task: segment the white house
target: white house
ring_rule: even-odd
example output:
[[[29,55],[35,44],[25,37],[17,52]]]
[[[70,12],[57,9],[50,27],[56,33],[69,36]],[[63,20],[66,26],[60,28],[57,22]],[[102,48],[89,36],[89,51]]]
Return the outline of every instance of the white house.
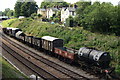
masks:
[[[46,19],[47,15],[47,9],[38,9],[37,14],[41,14],[43,18],[44,16]]]
[[[58,14],[56,13],[61,9],[55,8],[50,8],[48,9],[47,10],[47,18],[53,17],[54,14]]]
[[[62,8],[61,13],[61,22],[65,22],[66,19],[70,16],[75,17],[76,15],[75,10],[76,12],[76,8],[72,7],[67,7],[69,8]]]

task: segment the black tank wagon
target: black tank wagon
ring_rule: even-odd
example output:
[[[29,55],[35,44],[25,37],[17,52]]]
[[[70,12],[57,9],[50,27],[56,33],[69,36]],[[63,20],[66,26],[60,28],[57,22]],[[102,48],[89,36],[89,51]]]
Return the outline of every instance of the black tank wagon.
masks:
[[[88,65],[93,65],[98,66],[102,68],[108,68],[109,66],[109,64],[111,60],[111,58],[108,52],[105,52],[101,51],[91,48],[85,47],[81,47],[83,48],[80,48],[78,52],[78,56],[80,60],[85,61],[88,63],[90,64]]]

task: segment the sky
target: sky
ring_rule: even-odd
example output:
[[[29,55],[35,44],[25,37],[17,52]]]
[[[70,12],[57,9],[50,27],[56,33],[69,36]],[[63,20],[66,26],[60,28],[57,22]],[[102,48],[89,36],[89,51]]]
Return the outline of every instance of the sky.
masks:
[[[14,10],[14,6],[17,0],[1,0],[0,3],[0,11],[4,11],[6,9],[4,8],[9,8],[13,10]],[[115,5],[118,5],[118,3],[120,0],[90,0],[93,2],[97,1],[104,2],[110,2]],[[63,0],[69,3],[74,3],[80,0]],[[43,0],[34,0],[36,1],[38,6],[40,6],[40,5]],[[87,1],[88,1],[89,0],[87,0]]]

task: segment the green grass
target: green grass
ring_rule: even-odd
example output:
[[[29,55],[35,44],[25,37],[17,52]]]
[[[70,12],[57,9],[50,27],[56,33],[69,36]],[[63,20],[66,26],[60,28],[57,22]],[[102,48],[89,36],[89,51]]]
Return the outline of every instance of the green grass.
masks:
[[[0,24],[7,27],[9,27],[15,20],[16,22],[16,18],[12,19],[11,19],[3,21],[4,22]],[[3,25],[3,23],[4,23],[4,24]]]
[[[111,63],[111,67],[112,66],[116,67],[116,72],[120,73],[120,66],[119,68],[120,64],[119,65],[120,61],[120,37],[119,37],[112,35],[106,35],[98,33],[93,33],[89,31],[85,30],[81,27],[76,27],[72,28],[66,27],[59,27],[59,25],[57,24],[51,25],[53,24],[37,21],[38,20],[33,20],[29,18],[25,19],[16,19],[12,21],[8,21],[4,21],[2,24],[3,26],[8,27],[8,26],[10,27],[17,27],[22,29],[26,34],[35,36],[40,37],[45,36],[47,35],[56,37],[64,39],[64,44],[65,46],[70,48],[79,49],[81,47],[94,47],[98,49],[99,50],[110,52],[111,55],[113,59]],[[8,23],[8,22],[9,22],[9,26]],[[6,24],[7,26],[5,26]],[[11,23],[13,24],[10,24]]]
[[[1,72],[2,74],[2,78],[8,79],[12,79],[25,78],[23,79],[28,80],[26,76],[22,74],[17,70],[10,64],[1,57],[0,58],[0,62],[2,63],[2,67],[0,69],[3,69],[1,70],[0,71],[3,71]]]

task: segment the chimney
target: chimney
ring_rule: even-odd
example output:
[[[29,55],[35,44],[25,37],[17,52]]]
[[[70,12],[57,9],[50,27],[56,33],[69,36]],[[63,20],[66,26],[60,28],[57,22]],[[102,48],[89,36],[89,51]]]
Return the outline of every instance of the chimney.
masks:
[[[77,8],[77,5],[75,4],[73,4],[73,8]]]

